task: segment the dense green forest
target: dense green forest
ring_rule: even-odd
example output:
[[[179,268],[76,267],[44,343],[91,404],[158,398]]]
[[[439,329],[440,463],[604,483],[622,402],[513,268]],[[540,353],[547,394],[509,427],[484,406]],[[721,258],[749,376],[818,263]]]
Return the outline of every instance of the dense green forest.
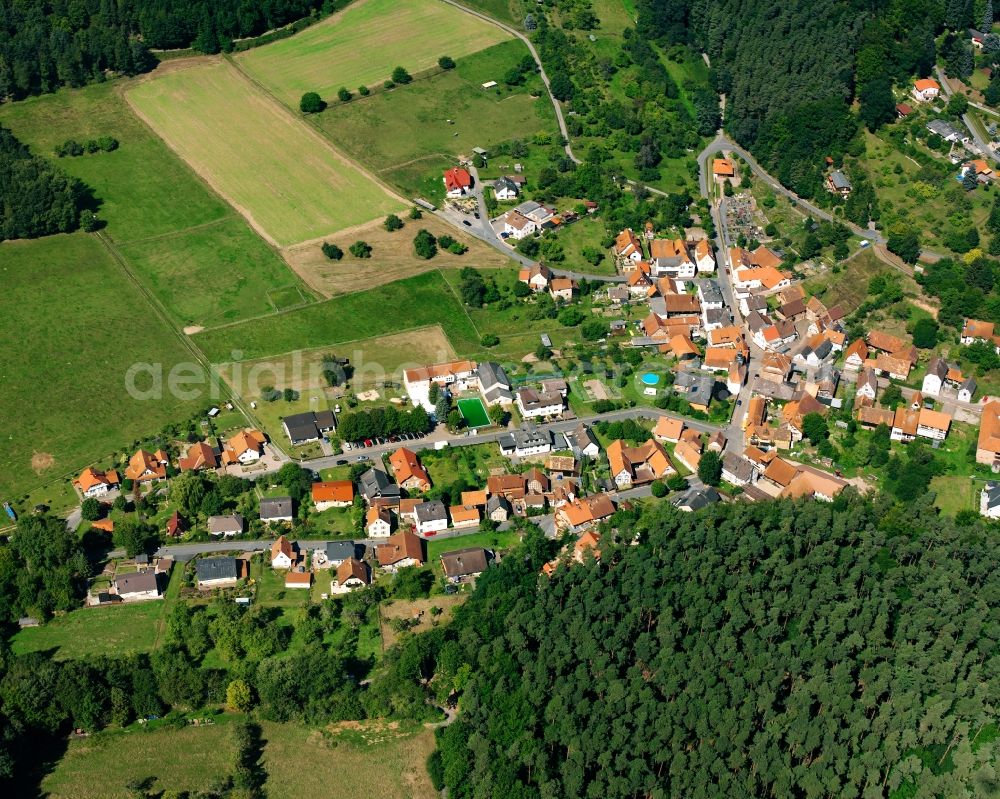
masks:
[[[415,691],[427,679],[443,694],[462,682],[459,721],[442,732],[431,773],[453,796],[750,797],[947,797],[996,795],[1000,782],[994,767],[1000,628],[1000,542],[976,520],[966,527],[937,515],[928,497],[905,505],[845,493],[837,502],[730,504],[687,515],[661,503],[637,518],[618,516],[619,543],[603,537],[600,561],[562,569],[550,580],[536,575],[544,551],[526,551],[485,575],[450,627],[409,640],[373,690],[406,696],[397,683],[409,681]]]
[[[825,155],[837,158],[847,152],[859,124],[848,104],[860,95],[862,118],[883,121],[895,117],[890,86],[913,75],[928,75],[936,58],[935,37],[946,23],[953,31],[973,23],[973,2],[942,3],[937,0],[792,0],[638,0],[638,34],[655,41],[691,43],[710,54],[716,88],[727,96],[726,128],[786,184],[805,197],[819,192]]]
[[[347,4],[345,0],[146,0],[0,0],[0,100],[52,91],[62,85],[77,86],[104,78],[105,70],[130,75],[146,71],[156,64],[149,50],[192,47],[207,54],[232,49],[234,39],[253,36],[316,13],[328,13]]]
[[[79,181],[66,175],[44,159],[35,156],[8,130],[0,125],[0,239],[28,238],[75,230],[79,226],[81,211],[88,202],[88,192]]]

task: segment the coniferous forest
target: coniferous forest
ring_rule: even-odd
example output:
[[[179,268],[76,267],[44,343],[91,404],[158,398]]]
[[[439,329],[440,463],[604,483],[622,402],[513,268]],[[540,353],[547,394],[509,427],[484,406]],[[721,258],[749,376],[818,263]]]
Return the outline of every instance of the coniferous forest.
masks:
[[[907,509],[846,494],[835,502],[733,504],[690,515],[659,504],[635,520],[623,513],[616,521],[621,541],[601,540],[601,560],[563,569],[550,579],[537,576],[538,554],[509,558],[482,578],[475,593],[448,629],[412,640],[397,659],[412,681],[435,674],[434,681],[467,672],[458,722],[444,730],[430,768],[454,797],[948,797],[996,795],[1000,787],[995,764],[1000,625],[1000,541],[977,522],[966,528],[938,516],[929,501]]]

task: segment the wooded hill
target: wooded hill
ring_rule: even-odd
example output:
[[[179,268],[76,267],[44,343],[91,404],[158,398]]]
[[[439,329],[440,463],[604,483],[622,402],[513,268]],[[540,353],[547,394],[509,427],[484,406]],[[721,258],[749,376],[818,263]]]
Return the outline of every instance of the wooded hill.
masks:
[[[846,151],[857,128],[856,118],[849,114],[849,103],[858,95],[862,100],[861,116],[882,114],[885,106],[892,119],[891,84],[913,75],[928,76],[936,58],[934,37],[947,25],[951,31],[978,24],[973,18],[973,3],[920,0],[883,0],[874,3],[856,0],[638,0],[638,29],[641,35],[660,42],[690,42],[710,55],[716,87],[727,96],[726,127],[736,140],[749,148],[782,182],[807,198],[820,190],[825,155],[836,158]]]
[[[1000,541],[977,521],[967,528],[937,516],[929,500],[905,506],[845,494],[835,502],[731,504],[688,515],[660,503],[636,519],[621,513],[615,521],[623,545],[601,540],[601,560],[559,570],[550,580],[536,573],[545,545],[536,540],[485,575],[450,627],[411,639],[394,657],[395,667],[372,690],[404,696],[400,683],[431,677],[440,694],[462,685],[459,720],[442,733],[430,773],[456,797],[879,797],[994,796],[999,782],[994,769],[1000,633]]]

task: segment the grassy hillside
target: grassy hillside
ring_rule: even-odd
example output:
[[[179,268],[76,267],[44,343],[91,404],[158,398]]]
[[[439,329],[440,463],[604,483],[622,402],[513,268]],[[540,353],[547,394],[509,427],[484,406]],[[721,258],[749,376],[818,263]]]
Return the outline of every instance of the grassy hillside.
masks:
[[[168,422],[191,415],[200,404],[166,395],[154,402],[131,399],[125,389],[126,371],[135,363],[161,364],[165,373],[175,364],[192,360],[176,335],[156,314],[96,237],[80,234],[0,244],[0,260],[4,290],[0,294],[0,341],[6,342],[0,365],[0,419],[5,420],[4,445],[0,450],[0,497],[13,498],[37,483],[65,475],[147,433],[154,432]]]

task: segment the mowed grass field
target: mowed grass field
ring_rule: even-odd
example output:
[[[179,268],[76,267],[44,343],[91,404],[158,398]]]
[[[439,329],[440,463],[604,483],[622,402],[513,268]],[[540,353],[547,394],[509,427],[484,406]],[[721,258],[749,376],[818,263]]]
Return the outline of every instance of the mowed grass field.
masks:
[[[115,136],[121,144],[116,151],[57,160],[59,168],[79,178],[94,191],[101,204],[99,214],[108,224],[103,233],[117,245],[140,280],[156,296],[178,326],[217,324],[255,316],[301,302],[302,284],[277,253],[252,230],[244,219],[208,188],[132,111],[121,95],[122,84],[109,82],[37,97],[14,103],[0,104],[0,121],[40,155],[49,156],[55,146],[71,138],[81,141],[103,135]]]
[[[234,351],[240,351],[245,362],[270,356],[325,347],[336,352],[338,344],[413,330],[440,323],[451,345],[461,357],[479,352],[481,334],[471,321],[455,292],[437,270],[371,289],[345,295],[294,310],[203,332],[193,336],[193,340],[213,363],[232,362]]]
[[[171,329],[156,314],[96,237],[80,233],[0,244],[0,342],[4,342],[0,367],[0,419],[4,420],[4,445],[0,449],[0,496],[11,500],[35,485],[68,474],[143,435],[158,431],[169,421],[187,418],[200,404],[165,394],[160,400],[133,400],[126,391],[125,376],[130,366],[137,363],[161,364],[166,375],[175,363],[192,361],[191,355]]]
[[[435,269],[458,269],[471,265],[477,268],[497,268],[512,265],[512,261],[503,254],[474,237],[430,214],[425,214],[421,220],[404,219],[404,228],[391,232],[386,231],[382,218],[323,239],[340,246],[345,254],[341,261],[330,260],[323,254],[319,243],[310,243],[286,249],[285,258],[299,276],[314,292],[326,297],[357,291],[360,287],[371,288]],[[430,260],[417,257],[412,241],[419,229],[426,229],[437,237],[446,234],[468,246],[468,251],[460,256],[439,250],[438,255]],[[349,246],[361,238],[373,248],[372,258],[358,259],[349,254]]]
[[[55,658],[59,660],[89,658],[112,652],[118,655],[152,651],[156,642],[158,623],[164,613],[165,601],[160,600],[110,607],[81,608],[38,627],[21,630],[12,638],[12,648],[15,653],[55,650]]]
[[[557,129],[553,109],[543,90],[540,78],[532,76],[524,87],[507,88],[502,85],[503,76],[529,54],[525,45],[517,40],[509,40],[458,60],[456,68],[394,89],[344,103],[332,103],[328,109],[314,119],[336,145],[379,174],[393,181],[392,171],[417,159],[468,154],[477,146],[487,148],[516,137],[529,140],[536,134],[546,132],[556,135]],[[502,82],[496,89],[484,90],[481,84],[491,80]],[[438,163],[428,163],[428,170],[434,170]],[[533,98],[531,91],[541,94]]]
[[[373,799],[432,799],[436,796],[424,765],[435,744],[432,730],[391,722],[345,722],[322,731],[297,724],[262,723],[263,765],[268,777],[264,788],[269,799],[299,799],[306,797],[364,796]],[[42,793],[50,799],[129,799],[136,794],[125,787],[132,781],[155,778],[152,788],[154,795],[177,792],[198,792],[231,773],[234,752],[230,716],[223,716],[210,726],[164,727],[149,731],[134,728],[70,741],[66,753],[41,783]]]
[[[381,85],[399,64],[412,74],[436,65],[438,58],[446,54],[455,59],[509,38],[508,34],[495,26],[438,0],[359,0],[344,10],[290,38],[239,54],[236,59],[244,69],[290,107],[296,107],[303,93],[314,90],[329,102],[336,102],[336,91],[344,85],[354,92],[360,86]]]
[[[285,246],[325,235],[403,209],[403,202],[348,162],[307,125],[250,82],[227,61],[202,59],[170,66],[164,72],[135,84],[126,94],[131,104],[172,149],[250,221],[254,228],[275,245]]]

